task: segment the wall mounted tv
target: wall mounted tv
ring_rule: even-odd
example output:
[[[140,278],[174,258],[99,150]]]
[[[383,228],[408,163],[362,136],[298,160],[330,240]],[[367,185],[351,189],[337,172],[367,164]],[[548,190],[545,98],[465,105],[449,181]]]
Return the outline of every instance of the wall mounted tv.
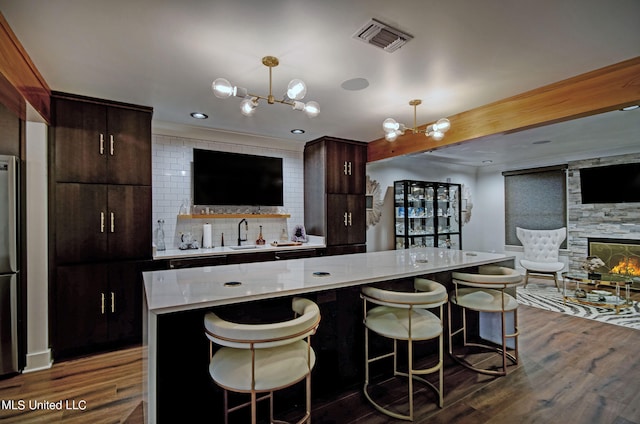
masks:
[[[199,149],[193,149],[193,185],[194,205],[241,205],[264,206],[283,206],[283,167],[282,158],[233,153]]]
[[[640,163],[623,164],[580,169],[581,195],[583,204],[610,203],[621,203],[640,202]]]

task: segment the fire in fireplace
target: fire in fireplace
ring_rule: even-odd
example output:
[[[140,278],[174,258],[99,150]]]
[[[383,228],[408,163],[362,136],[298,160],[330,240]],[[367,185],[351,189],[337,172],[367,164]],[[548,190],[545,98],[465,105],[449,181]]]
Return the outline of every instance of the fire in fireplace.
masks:
[[[588,241],[589,255],[598,257],[605,263],[595,272],[610,274],[617,274],[636,277],[640,277],[640,240],[619,239],[589,238]]]

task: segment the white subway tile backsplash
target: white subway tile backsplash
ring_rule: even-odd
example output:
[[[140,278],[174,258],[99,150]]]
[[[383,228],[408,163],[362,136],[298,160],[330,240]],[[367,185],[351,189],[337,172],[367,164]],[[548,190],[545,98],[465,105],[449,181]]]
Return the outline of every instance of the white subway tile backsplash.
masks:
[[[164,219],[165,241],[168,248],[176,248],[182,232],[190,232],[199,239],[202,234],[202,227],[206,219],[177,220],[177,216],[183,201],[192,202],[191,172],[194,148],[279,157],[283,157],[284,197],[284,211],[291,215],[289,219],[250,217],[247,238],[252,244],[257,238],[261,224],[264,239],[268,242],[279,239],[284,227],[289,237],[295,225],[304,223],[303,176],[303,153],[295,151],[230,143],[160,135],[154,135],[152,149],[153,210],[152,224],[155,231],[159,219]],[[223,232],[226,245],[237,243],[237,230],[238,218],[209,220],[213,227],[213,243],[218,246]],[[216,212],[255,213],[256,207],[229,207],[216,207]],[[277,211],[277,209],[262,208],[263,211]]]

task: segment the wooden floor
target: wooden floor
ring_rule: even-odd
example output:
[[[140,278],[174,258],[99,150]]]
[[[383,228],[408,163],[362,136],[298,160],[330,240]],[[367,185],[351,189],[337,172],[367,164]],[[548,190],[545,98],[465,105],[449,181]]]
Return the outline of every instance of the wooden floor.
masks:
[[[520,337],[520,364],[513,367],[507,376],[496,378],[480,375],[447,361],[445,371],[445,406],[441,410],[434,405],[432,392],[422,390],[416,397],[416,423],[526,423],[607,424],[640,423],[640,331],[528,307],[522,305],[519,309]],[[146,378],[146,355],[143,347],[134,348],[58,363],[48,370],[24,374],[0,381],[0,423],[115,423],[144,424],[142,380]],[[386,423],[394,421],[373,410],[357,389],[332,399],[314,401],[313,423]],[[31,410],[34,401],[47,401],[55,407],[60,400],[63,410]],[[391,399],[402,395],[396,381],[390,381],[386,388]],[[9,409],[14,399],[14,410]],[[25,409],[20,410],[21,400]]]

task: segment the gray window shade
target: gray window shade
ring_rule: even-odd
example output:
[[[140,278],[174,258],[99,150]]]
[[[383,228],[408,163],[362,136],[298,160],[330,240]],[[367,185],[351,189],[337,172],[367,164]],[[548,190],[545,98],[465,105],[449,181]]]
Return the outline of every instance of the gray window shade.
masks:
[[[528,229],[553,229],[566,227],[566,166],[517,171],[512,171],[503,173],[505,185],[505,241],[506,245],[522,245],[516,236],[516,226]],[[566,239],[561,247],[566,248]]]

